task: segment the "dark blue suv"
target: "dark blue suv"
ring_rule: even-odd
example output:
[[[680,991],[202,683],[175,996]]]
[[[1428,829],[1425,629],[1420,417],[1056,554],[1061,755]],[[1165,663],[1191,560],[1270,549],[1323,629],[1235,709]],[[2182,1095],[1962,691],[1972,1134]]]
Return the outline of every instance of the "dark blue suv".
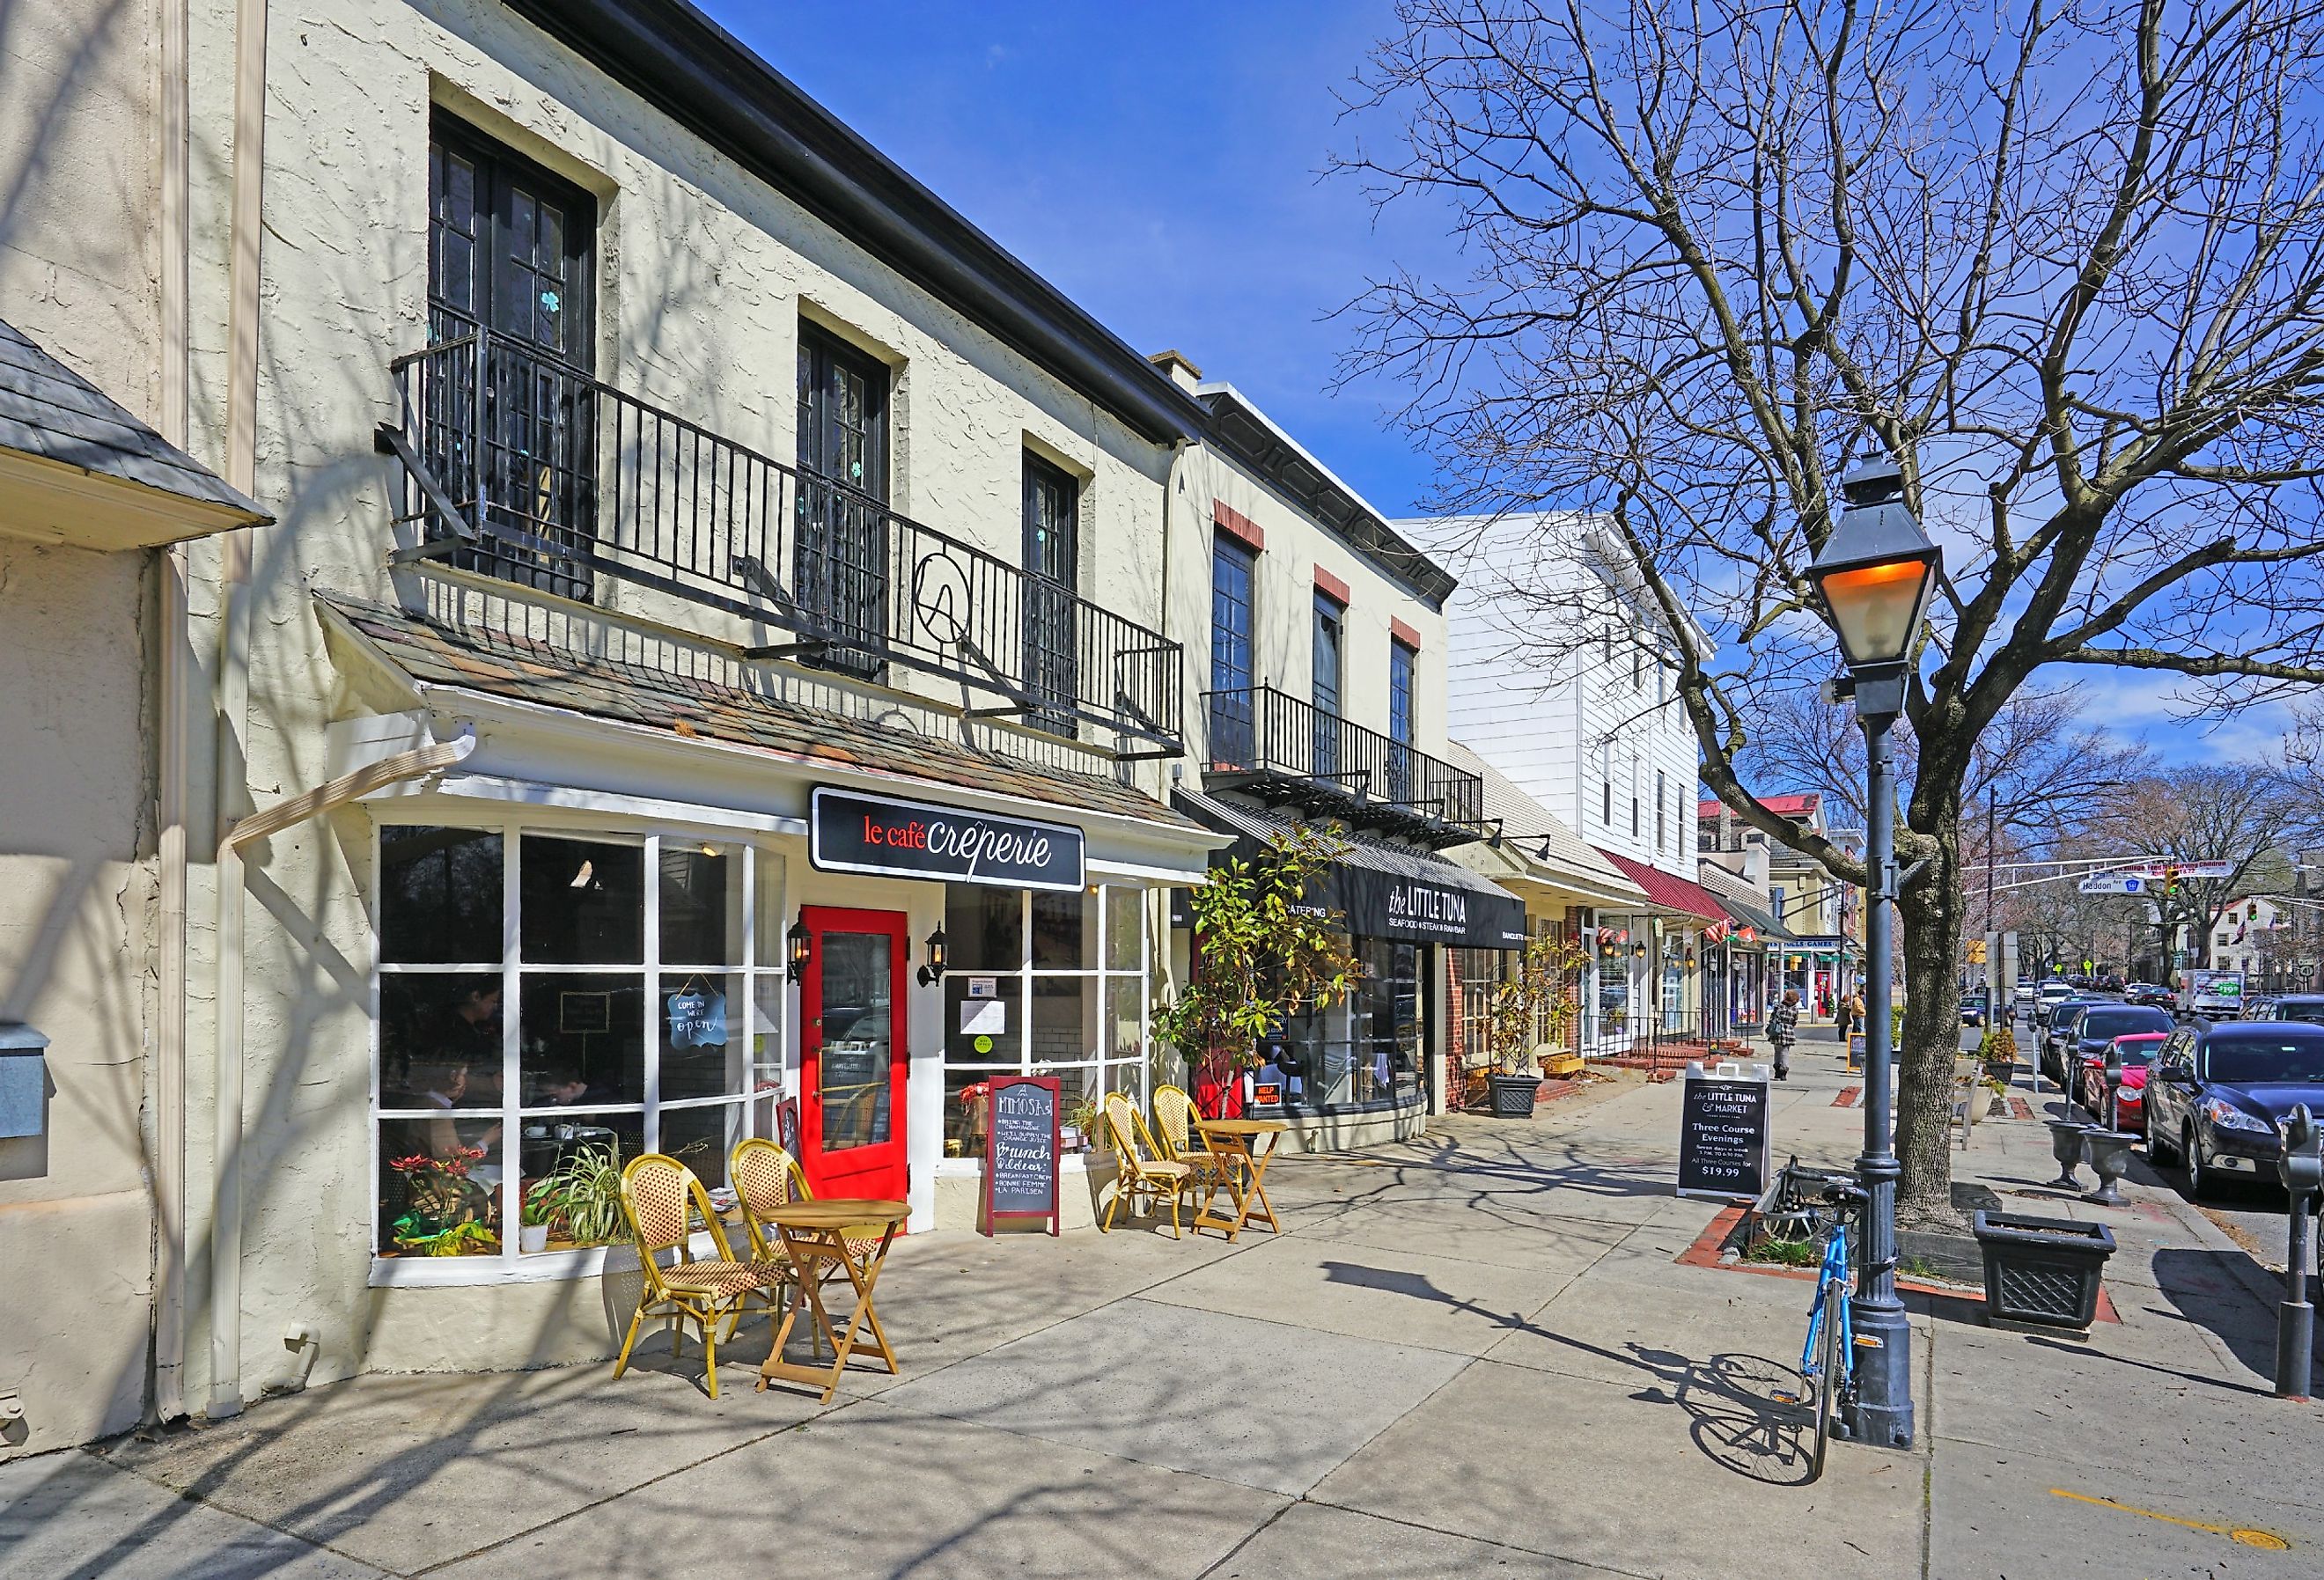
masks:
[[[2279,1125],[2299,1104],[2324,1116],[2324,1024],[2239,1021],[2218,1022],[2199,1021],[2180,1029],[2165,1042],[2149,1074],[2143,1100],[2149,1160],[2180,1159],[2187,1168],[2190,1194],[2201,1197],[2228,1176],[2274,1181],[2274,1161],[2282,1150]]]

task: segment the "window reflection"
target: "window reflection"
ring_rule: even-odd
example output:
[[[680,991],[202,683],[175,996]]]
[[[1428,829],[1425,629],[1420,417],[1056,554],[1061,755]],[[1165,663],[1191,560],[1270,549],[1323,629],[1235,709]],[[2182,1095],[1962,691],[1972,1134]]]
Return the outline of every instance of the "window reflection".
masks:
[[[528,835],[521,839],[520,934],[523,958],[530,964],[641,964],[643,959],[643,850],[642,845]]]
[[[644,987],[641,978],[629,973],[527,973],[521,977],[520,1014],[521,1068],[528,1103],[579,1108],[643,1102]]]
[[[392,963],[495,964],[502,959],[503,842],[499,832],[456,828],[391,827],[382,831],[380,870],[381,957]]]

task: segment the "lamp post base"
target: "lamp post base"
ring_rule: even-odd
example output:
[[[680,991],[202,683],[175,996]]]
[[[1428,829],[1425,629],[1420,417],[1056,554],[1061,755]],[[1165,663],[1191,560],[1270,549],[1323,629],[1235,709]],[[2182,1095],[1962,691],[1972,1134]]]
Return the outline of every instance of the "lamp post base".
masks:
[[[1900,1304],[1878,1305],[1860,1299],[1852,1304],[1851,1316],[1857,1351],[1854,1360],[1857,1396],[1845,1423],[1851,1441],[1886,1448],[1905,1449],[1913,1446],[1915,1428],[1910,1372],[1911,1340],[1908,1315]]]

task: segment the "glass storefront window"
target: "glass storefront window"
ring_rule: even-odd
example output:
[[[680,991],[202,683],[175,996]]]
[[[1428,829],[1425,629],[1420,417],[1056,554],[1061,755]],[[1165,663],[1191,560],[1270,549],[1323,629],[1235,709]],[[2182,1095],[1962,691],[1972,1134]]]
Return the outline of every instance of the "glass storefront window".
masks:
[[[1058,1077],[1067,1110],[1078,1098],[1123,1091],[1143,1108],[1149,1087],[1147,1018],[1148,993],[1144,892],[1123,886],[1099,886],[1083,893],[1028,892],[953,884],[946,892],[946,929],[951,956],[945,984],[945,1143],[947,1157],[980,1157],[985,1138],[986,1082],[995,1074],[1044,1075]]]
[[[724,1184],[727,1150],[744,1133],[772,1133],[780,1076],[782,983],[751,905],[756,851],[694,838],[528,832],[499,827],[384,826],[380,831],[376,1119],[380,1169],[374,1252],[382,1257],[519,1257],[521,1207],[533,1200],[550,1251],[622,1238],[614,1186],[620,1166],[648,1149],[676,1152],[711,1187]],[[504,959],[508,921],[514,922],[515,957]],[[513,850],[518,868],[511,885],[503,854]]]
[[[1425,1006],[1419,972],[1425,951],[1412,944],[1359,937],[1352,947],[1363,973],[1353,993],[1337,1005],[1289,1016],[1277,1035],[1261,1040],[1259,1067],[1254,1074],[1254,1097],[1264,1097],[1263,1087],[1280,1094],[1279,1110],[1293,1113],[1388,1107],[1421,1099]],[[1269,1116],[1278,1109],[1259,1101],[1254,1111]]]

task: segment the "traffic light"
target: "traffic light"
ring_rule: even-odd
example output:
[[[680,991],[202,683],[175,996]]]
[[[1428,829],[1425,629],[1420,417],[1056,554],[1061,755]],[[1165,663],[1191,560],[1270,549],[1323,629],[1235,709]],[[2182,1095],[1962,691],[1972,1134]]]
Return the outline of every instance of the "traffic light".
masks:
[[[2165,895],[2177,895],[2181,875],[2181,867],[2176,862],[2164,864],[2163,877]]]
[[[1967,956],[1969,964],[1982,965],[1987,963],[1987,943],[1983,938],[1969,940],[1967,946]]]

